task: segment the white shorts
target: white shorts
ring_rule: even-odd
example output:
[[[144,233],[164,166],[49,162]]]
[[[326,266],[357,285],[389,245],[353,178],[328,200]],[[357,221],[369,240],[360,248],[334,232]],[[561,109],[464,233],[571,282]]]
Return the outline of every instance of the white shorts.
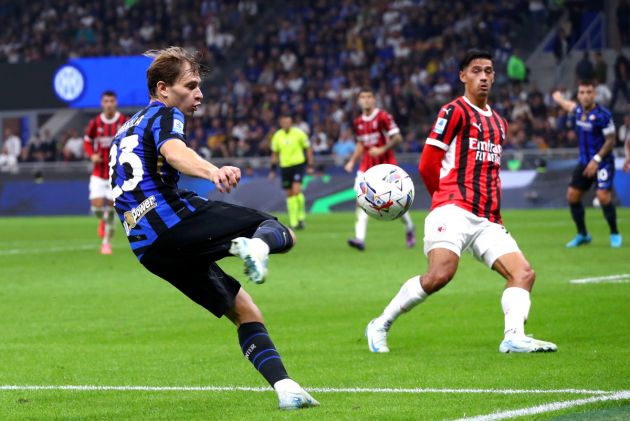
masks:
[[[89,200],[104,198],[110,201],[113,201],[113,194],[109,180],[105,179],[93,175],[90,177],[89,190]]]
[[[502,225],[491,222],[486,218],[480,217],[451,203],[437,208],[430,212],[425,221],[424,252],[426,256],[430,251],[437,248],[447,249],[461,256],[462,251],[469,250],[475,258],[483,262],[490,268],[498,258],[506,254],[521,251],[514,239]]]

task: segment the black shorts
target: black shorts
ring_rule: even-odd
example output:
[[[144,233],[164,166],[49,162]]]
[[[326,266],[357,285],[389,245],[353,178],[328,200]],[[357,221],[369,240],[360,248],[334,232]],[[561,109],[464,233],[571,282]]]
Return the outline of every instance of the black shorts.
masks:
[[[281,177],[282,185],[283,189],[288,189],[292,187],[293,182],[297,182],[301,183],[305,172],[306,166],[306,162],[298,165],[287,167],[281,168]]]
[[[216,261],[231,255],[229,251],[232,239],[243,236],[250,238],[263,221],[277,218],[253,209],[217,201],[208,201],[204,207],[160,235],[144,254],[140,262],[151,272],[166,280],[195,302],[210,311],[219,318],[234,306],[234,300],[240,288],[239,282],[221,270]]]
[[[606,160],[598,165],[598,169],[594,178],[589,178],[583,175],[583,172],[586,166],[580,163],[576,164],[569,186],[582,191],[588,191],[596,180],[597,189],[602,190],[612,190],[615,172],[614,161],[610,160]]]

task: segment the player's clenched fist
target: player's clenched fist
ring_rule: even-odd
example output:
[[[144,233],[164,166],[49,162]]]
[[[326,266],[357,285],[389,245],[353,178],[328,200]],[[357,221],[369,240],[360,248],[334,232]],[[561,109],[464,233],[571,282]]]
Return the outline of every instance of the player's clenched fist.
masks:
[[[210,178],[220,192],[230,192],[233,187],[236,187],[241,177],[240,169],[238,167],[228,166],[223,166],[225,167],[218,168],[211,172]]]

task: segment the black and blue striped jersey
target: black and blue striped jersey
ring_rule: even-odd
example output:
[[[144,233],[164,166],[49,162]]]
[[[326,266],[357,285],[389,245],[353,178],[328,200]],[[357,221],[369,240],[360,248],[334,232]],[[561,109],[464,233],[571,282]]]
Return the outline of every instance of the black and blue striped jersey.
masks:
[[[593,157],[600,150],[604,143],[606,135],[615,134],[615,126],[610,112],[602,106],[596,104],[592,111],[586,112],[580,104],[574,109],[575,117],[575,130],[578,138],[579,148],[579,157],[581,165],[587,165]],[[609,153],[604,159],[606,163],[614,161],[613,153]]]
[[[184,130],[185,118],[182,112],[174,107],[168,107],[157,101],[153,101],[148,106],[131,117],[117,132],[111,146],[109,163],[110,169],[109,175],[114,197],[114,206],[122,223],[133,251],[140,260],[144,253],[159,235],[199,209],[205,204],[207,200],[192,192],[178,189],[179,172],[170,165],[160,153],[161,146],[167,141],[173,139],[185,140]]]

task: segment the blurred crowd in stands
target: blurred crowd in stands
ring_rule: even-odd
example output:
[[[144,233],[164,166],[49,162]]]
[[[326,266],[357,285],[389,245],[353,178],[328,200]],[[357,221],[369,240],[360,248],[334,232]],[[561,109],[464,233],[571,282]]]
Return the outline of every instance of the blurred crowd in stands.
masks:
[[[276,129],[279,113],[292,112],[296,124],[309,134],[316,155],[333,155],[341,164],[355,148],[351,121],[359,114],[355,96],[362,85],[374,88],[380,106],[393,114],[405,138],[401,151],[419,153],[439,107],[461,93],[457,67],[462,54],[471,47],[492,51],[497,76],[491,103],[511,124],[505,149],[541,149],[578,146],[565,113],[552,104],[551,92],[542,92],[529,81],[523,54],[515,46],[524,37],[542,37],[567,9],[571,18],[559,33],[553,51],[560,60],[576,37],[576,15],[602,6],[596,1],[499,0],[495,1],[381,0],[298,0],[287,2],[255,0],[131,0],[87,1],[68,0],[21,2],[0,1],[1,36],[0,61],[12,63],[81,56],[138,54],[150,48],[178,45],[204,50],[208,64],[223,70],[223,79],[205,87],[205,103],[186,127],[191,146],[206,158],[269,155],[269,136]],[[587,52],[575,69],[577,79],[598,78],[598,102],[607,106],[620,100],[630,103],[629,89],[630,63],[621,53],[614,64],[613,79],[608,78],[608,66],[599,52]],[[80,145],[82,133],[71,131],[55,138],[45,132],[35,135],[17,154],[12,146],[8,153],[23,161],[72,160],[84,159]],[[618,122],[619,134],[628,135],[628,117]],[[16,143],[6,141],[16,133],[5,134],[3,145]],[[620,0],[619,8],[628,7],[628,1]]]

